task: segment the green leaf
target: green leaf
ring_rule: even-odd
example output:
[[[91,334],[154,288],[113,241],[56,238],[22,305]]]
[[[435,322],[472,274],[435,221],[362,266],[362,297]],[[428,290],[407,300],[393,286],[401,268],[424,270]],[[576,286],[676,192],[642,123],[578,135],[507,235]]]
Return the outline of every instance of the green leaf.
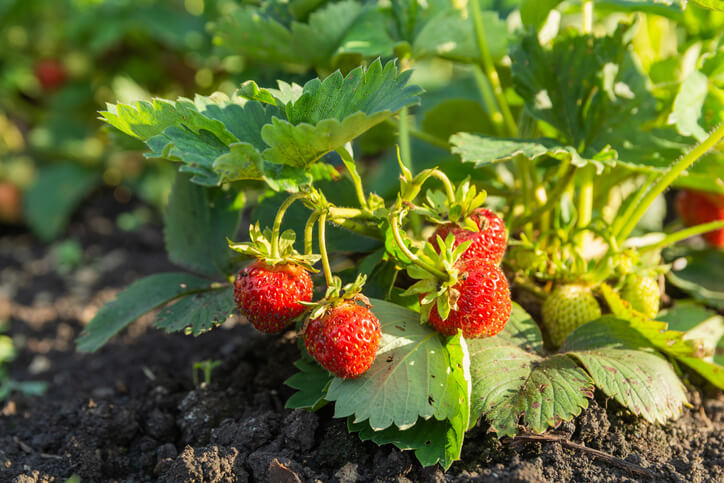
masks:
[[[328,389],[326,400],[335,401],[335,417],[345,417],[354,415],[354,422],[366,421],[375,430],[382,430],[394,425],[403,430],[413,427],[419,418],[453,419],[461,413],[467,395],[462,388],[467,386],[465,379],[466,352],[461,338],[455,337],[446,340],[439,332],[419,323],[419,314],[394,304],[378,300],[372,300],[372,310],[381,322],[383,334],[375,361],[370,369],[360,377],[346,380],[335,378]]]
[[[521,19],[524,25],[532,25],[537,29],[542,26],[548,17],[550,11],[556,8],[561,2],[561,0],[523,0],[520,7],[520,11]]]
[[[491,163],[499,162],[511,159],[517,155],[522,155],[530,159],[535,159],[541,156],[549,156],[563,161],[569,159],[574,166],[582,167],[592,162],[600,173],[605,166],[614,164],[607,158],[606,153],[600,153],[591,159],[582,158],[574,147],[564,145],[552,139],[544,138],[525,140],[510,138],[499,138],[462,133],[458,133],[450,138],[450,142],[453,146],[452,152],[460,155],[463,162],[474,163],[476,167],[481,167]]]
[[[578,359],[590,374],[598,388],[637,415],[640,415],[650,422],[665,423],[668,419],[676,417],[681,413],[682,407],[687,401],[685,389],[668,362],[651,349],[651,344],[626,321],[612,316],[605,316],[595,321],[590,322],[576,329],[566,340],[561,350]]]
[[[434,56],[460,61],[473,62],[481,62],[480,53],[473,25],[472,15],[465,15],[460,11],[452,9],[441,12],[429,20],[415,37],[412,50],[414,58],[420,58]],[[507,54],[507,46],[510,36],[506,23],[500,19],[497,12],[485,10],[481,12],[488,47],[493,61],[497,61]]]
[[[605,148],[609,144],[616,150],[627,142],[631,135],[630,125],[638,125],[655,116],[655,100],[647,90],[645,77],[638,69],[624,38],[628,27],[620,26],[612,36],[597,37],[573,33],[557,36],[551,49],[546,49],[541,45],[535,32],[528,33],[517,48],[511,52],[513,80],[515,89],[525,101],[526,108],[533,116],[557,129],[564,143],[574,147],[584,157],[589,157]],[[634,159],[638,163],[646,163],[641,159]]]
[[[235,307],[233,287],[229,285],[216,289],[185,295],[161,311],[156,318],[155,326],[168,332],[183,331],[197,336],[225,322]]]
[[[685,266],[678,270],[674,270],[668,273],[668,280],[674,285],[688,293],[696,299],[704,303],[720,310],[724,309],[724,279],[721,275],[724,271],[724,251],[720,250],[711,249],[707,250],[689,251],[676,256],[686,260]]]
[[[570,358],[560,355],[545,358],[541,333],[536,323],[519,305],[514,303],[510,319],[503,331],[494,337],[468,340],[471,360],[472,393],[471,424],[481,415],[485,415],[499,436],[517,434],[519,420],[522,415],[524,424],[534,431],[543,432],[550,426],[556,426],[563,420],[569,420],[587,406],[587,397],[592,397],[593,388],[590,379]]]
[[[353,0],[348,0],[329,4],[313,12],[306,23],[293,21],[288,28],[255,7],[242,6],[223,16],[214,28],[217,43],[228,51],[244,55],[246,57],[272,63],[288,63],[329,69],[334,62],[335,54],[355,52],[371,56],[390,54],[390,48],[385,38],[384,24],[380,25],[380,21],[375,22],[374,11]],[[366,30],[359,30],[359,24],[368,26]]]
[[[413,450],[418,461],[424,466],[431,466],[439,463],[446,471],[453,462],[459,459],[463,441],[459,437],[452,424],[449,420],[440,421],[434,418],[426,419],[420,419],[409,429],[401,430],[393,426],[381,431],[374,431],[367,422],[354,423],[351,416],[348,420],[348,431],[357,432],[359,437],[363,441],[372,441],[378,445],[393,444],[401,450]]]
[[[691,0],[696,4],[701,7],[712,10],[720,11],[724,11],[724,0]]]
[[[315,411],[324,406],[327,402],[325,399],[327,389],[332,379],[330,373],[316,363],[303,358],[295,362],[295,366],[301,371],[286,379],[285,384],[290,387],[298,390],[287,401],[285,407],[289,409],[303,409]]]
[[[190,183],[188,174],[178,173],[173,186],[165,216],[164,237],[169,258],[172,262],[208,276],[220,275],[225,277],[232,272],[232,251],[228,248],[227,237],[231,238],[236,234],[242,213],[233,207],[235,199],[235,193],[217,188],[206,188]]]
[[[699,123],[702,113],[702,108],[707,95],[709,82],[706,75],[698,71],[694,71],[686,77],[682,83],[674,101],[674,105],[673,110],[669,118],[669,122],[675,124],[679,133],[686,136],[693,136],[700,141],[704,140],[707,136],[707,132],[703,129]]]
[[[76,164],[64,163],[51,166],[40,170],[34,182],[24,193],[24,213],[28,224],[36,235],[45,241],[58,237],[63,231],[67,225],[73,212],[99,181],[98,173]]]
[[[287,120],[276,118],[262,129],[262,138],[271,147],[264,151],[264,158],[270,162],[292,166],[306,167],[327,153],[342,146],[405,107],[419,103],[420,87],[406,85],[412,71],[399,73],[393,61],[383,67],[378,59],[366,69],[360,67],[351,71],[345,78],[337,71],[322,81],[315,79],[306,83],[300,98],[286,106]]]
[[[183,295],[212,289],[210,281],[185,273],[175,273],[171,272],[151,275],[135,282],[117,296],[115,300],[107,304],[101,309],[84,329],[82,335],[77,341],[77,350],[81,352],[94,352],[103,345],[112,337],[138,318],[150,311],[170,301]]]

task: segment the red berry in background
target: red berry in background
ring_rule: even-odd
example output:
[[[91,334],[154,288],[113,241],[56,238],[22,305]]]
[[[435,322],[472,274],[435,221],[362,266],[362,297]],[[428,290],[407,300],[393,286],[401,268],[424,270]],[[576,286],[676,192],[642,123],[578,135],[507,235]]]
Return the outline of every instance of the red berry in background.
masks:
[[[20,189],[14,184],[3,180],[0,184],[0,223],[18,223],[21,219],[22,207],[22,195]]]
[[[261,261],[257,261],[242,269],[234,283],[234,291],[236,304],[242,313],[256,329],[266,333],[276,333],[281,331],[305,310],[305,306],[298,302],[308,302],[312,300],[313,284],[310,274],[302,267],[295,264],[286,264],[270,265]]]
[[[64,67],[61,62],[53,59],[45,59],[37,62],[34,69],[35,75],[44,90],[51,91],[58,89],[64,84],[67,79],[67,74]]]
[[[340,378],[354,378],[367,371],[373,362],[378,348],[381,335],[380,323],[370,309],[357,303],[348,301],[333,307],[324,315],[309,322],[304,333],[304,342],[309,353],[323,367]]]
[[[438,331],[446,335],[453,335],[461,328],[465,338],[477,338],[488,337],[498,334],[509,320],[512,308],[509,288],[507,280],[502,270],[490,261],[470,259],[458,262],[459,274],[458,283],[453,288],[459,292],[459,297],[457,301],[457,310],[451,310],[447,318],[443,321],[438,312],[436,302],[432,306],[429,321]]]
[[[462,259],[478,259],[490,261],[496,264],[501,262],[506,249],[507,237],[505,226],[502,220],[491,211],[485,208],[477,208],[469,216],[476,224],[480,230],[476,232],[466,229],[455,223],[447,223],[439,226],[428,241],[437,248],[436,236],[440,236],[444,241],[451,232],[455,237],[454,247],[469,240],[473,241],[462,257]]]
[[[724,220],[724,195],[712,194],[700,192],[692,190],[681,190],[676,197],[676,207],[679,215],[686,225],[690,226],[715,221]],[[712,245],[719,248],[724,248],[724,229],[707,232],[702,236]]]

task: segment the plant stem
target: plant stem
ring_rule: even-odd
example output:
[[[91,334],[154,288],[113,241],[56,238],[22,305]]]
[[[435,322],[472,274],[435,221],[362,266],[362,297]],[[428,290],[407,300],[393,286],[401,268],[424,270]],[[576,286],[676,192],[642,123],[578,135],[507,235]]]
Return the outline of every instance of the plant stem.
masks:
[[[340,156],[347,169],[354,184],[357,197],[361,207],[364,209],[368,208],[367,200],[365,196],[361,178],[358,173],[356,167],[354,160],[346,148],[342,147],[336,150]]]
[[[412,262],[430,273],[435,275],[442,280],[447,280],[448,276],[445,272],[425,262],[411,252],[404,242],[400,232],[400,222],[399,218],[402,213],[401,211],[396,214],[392,213],[389,220],[394,239],[398,247]]]
[[[491,88],[489,83],[480,67],[476,63],[472,67],[475,81],[484,104],[486,106],[490,109],[490,118],[496,133],[498,137],[505,137],[505,129],[503,116],[499,109]]]
[[[279,233],[284,214],[292,203],[297,200],[308,196],[304,193],[297,193],[288,197],[282,204],[276,214],[273,225],[271,243],[271,255],[273,259],[279,259]]]
[[[331,270],[326,247],[326,230],[327,212],[323,210],[320,214],[319,219],[318,233],[320,254],[322,260],[323,270],[327,287],[333,286],[333,275]]]
[[[399,114],[398,132],[399,140],[400,157],[403,163],[409,170],[414,172],[412,164],[410,139],[409,122],[409,117],[407,108],[403,108]]]
[[[503,117],[506,128],[511,136],[516,136],[517,132],[517,125],[512,115],[503,91],[498,73],[496,69],[489,50],[485,34],[484,25],[480,8],[479,0],[470,0],[470,9],[482,62],[482,66],[489,81]]]
[[[566,173],[551,192],[550,196],[544,205],[534,210],[526,216],[513,221],[511,229],[511,232],[518,227],[534,220],[554,207],[561,197],[574,177],[577,170],[576,166],[568,166]]]
[[[582,179],[578,202],[578,211],[577,228],[585,228],[591,223],[593,209],[594,187],[593,178],[594,180],[594,167],[590,165],[582,167],[581,176]],[[577,237],[577,243],[579,247],[585,246],[590,238],[590,234],[586,232],[581,232]]]
[[[305,255],[311,255],[313,252],[313,233],[314,225],[318,219],[320,215],[320,211],[313,211],[310,215],[305,225],[304,234],[304,245]]]
[[[724,137],[724,123],[721,123],[715,130],[711,132],[707,138],[678,161],[667,171],[663,175],[659,177],[658,181],[650,188],[640,204],[638,204],[632,214],[625,222],[621,231],[617,237],[619,244],[628,237],[645,213],[648,208],[661,193],[674,182],[679,175],[709,150],[716,146],[720,140]]]
[[[623,213],[616,218],[613,224],[612,229],[613,235],[617,237],[620,232],[621,231],[626,220],[630,218],[636,208],[640,203],[646,193],[646,187],[652,184],[655,179],[655,175],[649,175],[644,182],[633,195],[631,199],[627,201],[626,207]]]
[[[436,168],[431,170],[430,176],[436,178],[442,182],[444,186],[448,200],[453,204],[456,200],[455,189],[452,183],[445,173]]]
[[[644,253],[671,245],[690,237],[702,234],[707,232],[724,228],[724,220],[719,220],[693,226],[668,235],[660,241],[653,244],[644,246],[639,248],[639,253]]]

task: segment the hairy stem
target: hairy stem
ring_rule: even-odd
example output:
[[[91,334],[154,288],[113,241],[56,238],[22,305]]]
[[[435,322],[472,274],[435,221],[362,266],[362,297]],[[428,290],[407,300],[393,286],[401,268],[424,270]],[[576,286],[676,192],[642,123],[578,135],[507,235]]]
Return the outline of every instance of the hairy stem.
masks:
[[[642,202],[638,204],[632,214],[625,222],[622,229],[617,238],[620,243],[628,237],[645,213],[648,208],[661,193],[674,182],[679,175],[709,150],[716,146],[720,140],[724,137],[724,123],[722,123],[715,130],[711,132],[707,138],[679,160],[667,171],[661,175],[657,181],[648,191]]]
[[[693,226],[673,233],[668,235],[660,241],[653,244],[644,246],[639,249],[639,253],[644,253],[665,247],[691,237],[715,230],[724,228],[724,220],[719,220]]]
[[[455,189],[452,183],[445,173],[436,168],[431,170],[430,176],[435,178],[439,180],[443,183],[447,198],[452,204],[456,201]]]
[[[583,28],[583,33],[587,34],[591,33],[593,28],[594,2],[593,0],[584,0],[582,6]]]
[[[592,219],[594,192],[594,166],[589,165],[582,168],[581,173],[582,178],[578,201],[578,211],[577,228],[586,228],[590,223]],[[590,238],[590,234],[584,231],[579,233],[576,240],[579,247],[585,246]]]
[[[513,220],[511,231],[520,226],[535,220],[555,207],[573,179],[577,170],[576,166],[568,166],[565,174],[551,192],[549,197],[544,205],[537,208],[527,215],[521,218]]]
[[[288,197],[282,204],[276,214],[273,225],[271,243],[271,256],[275,259],[279,258],[279,233],[282,221],[285,213],[291,204],[295,201],[306,197],[306,193],[297,193]]]

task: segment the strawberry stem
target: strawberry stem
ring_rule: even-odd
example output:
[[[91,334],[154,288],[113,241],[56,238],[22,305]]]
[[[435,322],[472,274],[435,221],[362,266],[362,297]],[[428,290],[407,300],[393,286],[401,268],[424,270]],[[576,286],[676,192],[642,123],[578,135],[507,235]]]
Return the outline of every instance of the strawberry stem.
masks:
[[[593,209],[594,187],[593,179],[594,177],[594,167],[590,165],[582,168],[581,175],[582,179],[578,202],[578,211],[577,228],[584,229],[591,223]],[[585,231],[581,231],[577,237],[577,245],[581,248],[585,246],[590,239],[590,234]]]
[[[320,211],[312,211],[305,225],[304,234],[304,245],[305,255],[309,255],[313,254],[313,231],[315,223],[319,219],[320,215]]]
[[[407,108],[403,108],[399,114],[398,133],[399,151],[402,162],[408,169],[413,170],[411,154],[410,136],[409,127],[409,117]]]
[[[724,228],[724,219],[710,222],[693,226],[670,234],[658,242],[653,244],[644,246],[639,249],[639,253],[644,253],[671,245],[690,237],[702,234],[707,232]]]
[[[327,210],[320,212],[319,219],[318,234],[319,248],[322,261],[324,275],[327,287],[331,287],[333,284],[333,276],[329,262],[326,244],[326,232]]]
[[[455,189],[452,183],[446,174],[437,168],[433,168],[430,172],[430,176],[438,179],[443,183],[447,198],[451,204],[456,202],[456,198]]]
[[[584,34],[588,34],[592,32],[593,24],[594,4],[594,0],[585,0],[582,5],[583,29],[582,29]]]
[[[517,126],[509,107],[502,88],[499,76],[491,56],[487,42],[480,6],[478,0],[471,0],[470,5],[470,9],[482,62],[481,62],[483,69],[492,88],[495,96],[506,127],[511,136],[517,136]]]
[[[364,209],[368,209],[368,204],[364,192],[361,179],[356,168],[355,162],[348,150],[344,146],[336,150],[346,167],[353,182],[360,206]]]
[[[389,219],[391,230],[396,244],[401,251],[416,265],[428,272],[436,276],[441,280],[449,280],[449,275],[445,272],[432,265],[427,263],[411,252],[403,240],[400,231],[400,219],[403,215],[403,211],[399,211],[396,213],[391,213]]]
[[[298,199],[304,198],[308,195],[304,193],[297,193],[288,197],[282,204],[276,214],[272,230],[271,245],[271,258],[276,259],[280,258],[279,249],[279,233],[282,221],[285,213],[291,204]]]
[[[724,136],[724,123],[722,123],[702,142],[696,146],[660,176],[658,180],[647,192],[641,203],[638,204],[632,214],[626,220],[620,232],[617,236],[619,243],[626,239],[634,229],[649,207],[660,194],[675,181],[678,176],[708,151],[716,146]]]

